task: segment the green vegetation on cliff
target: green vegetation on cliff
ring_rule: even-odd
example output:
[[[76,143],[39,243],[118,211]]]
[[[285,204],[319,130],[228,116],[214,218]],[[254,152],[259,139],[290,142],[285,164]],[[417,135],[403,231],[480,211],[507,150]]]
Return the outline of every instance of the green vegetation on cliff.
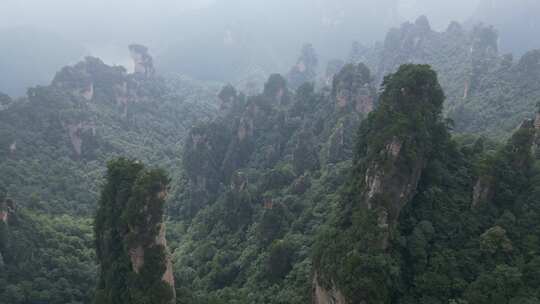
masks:
[[[442,95],[434,73],[426,66],[401,66],[397,73],[386,78],[379,108],[361,125],[353,172],[327,227],[320,234],[315,247],[315,266],[320,290],[327,291],[316,295],[317,303],[325,303],[325,296],[343,295],[348,302],[409,303],[535,303],[539,300],[537,279],[531,279],[540,272],[537,234],[539,230],[538,178],[540,172],[534,165],[532,145],[538,131],[532,121],[525,121],[506,145],[496,151],[484,150],[482,139],[470,146],[460,146],[450,138],[447,128],[441,120]]]
[[[211,101],[215,99],[216,88],[211,84],[202,84],[185,77],[171,76],[167,79],[129,74],[121,67],[110,67],[97,58],[88,58],[82,62],[59,71],[50,85],[28,89],[27,97],[12,99],[0,93],[0,189],[5,189],[7,201],[14,203],[7,224],[0,220],[0,303],[12,304],[35,303],[93,303],[97,278],[96,263],[91,215],[95,212],[100,190],[100,181],[105,172],[107,161],[120,155],[141,160],[154,166],[167,167],[175,174],[180,174],[180,145],[193,123],[211,116],[216,107]],[[5,210],[4,199],[0,196],[0,213]]]
[[[394,230],[401,209],[414,194],[422,171],[433,153],[441,148],[446,149],[445,143],[449,138],[441,115],[444,96],[438,83],[436,74],[429,66],[419,65],[403,65],[397,72],[386,77],[383,86],[379,107],[361,124],[353,166],[353,172],[347,184],[337,210],[330,222],[330,227],[325,230],[317,241],[315,249],[315,263],[318,281],[330,290],[335,283],[348,300],[354,303],[364,301],[382,303],[389,303],[393,296],[394,286],[399,277],[399,264],[395,256],[387,253],[389,242],[395,234]]]
[[[94,304],[119,304],[152,303],[159,304],[174,303],[174,281],[168,281],[167,272],[171,270],[165,239],[165,228],[163,222],[165,197],[169,180],[163,170],[147,170],[139,162],[121,159],[109,162],[106,181],[102,191],[95,220],[96,252],[99,265],[99,277]]]
[[[438,74],[439,80],[447,98],[444,113],[455,121],[455,132],[470,134],[482,134],[500,138],[508,138],[518,124],[526,117],[531,117],[536,103],[540,98],[540,86],[537,80],[540,74],[540,57],[537,50],[529,50],[520,59],[510,54],[501,54],[498,47],[499,37],[495,27],[479,24],[469,29],[456,22],[452,22],[445,31],[436,31],[432,29],[426,17],[421,17],[413,23],[407,22],[400,27],[390,30],[386,36],[383,44],[363,50],[360,55],[355,56],[363,59],[381,82],[388,73],[393,73],[403,64],[429,64]]]
[[[195,122],[206,119],[214,113],[215,106],[209,102],[215,99],[216,89],[211,86],[199,84],[183,77],[172,77],[166,80],[161,78],[142,78],[135,74],[127,74],[124,68],[108,66],[96,58],[88,58],[82,62],[59,71],[51,85],[29,89],[27,97],[7,102],[7,107],[0,107],[0,186],[6,188],[11,198],[22,206],[53,214],[70,214],[80,216],[88,216],[93,213],[99,192],[97,181],[103,173],[107,160],[120,156],[130,157],[165,167],[174,168],[180,171],[178,159],[181,145],[189,129]]]
[[[289,75],[271,74],[260,92],[242,92],[227,84],[219,93],[214,84],[201,84],[182,77],[164,79],[157,76],[145,46],[131,46],[136,68],[133,75],[93,57],[58,72],[51,85],[29,89],[27,97],[13,99],[0,93],[0,190],[0,253],[0,303],[173,303],[205,304],[228,303],[442,303],[538,303],[539,273],[540,114],[531,122],[538,99],[539,51],[531,51],[516,62],[509,56],[498,56],[496,31],[481,25],[469,31],[454,22],[444,33],[432,31],[425,17],[390,32],[384,44],[370,49],[356,45],[349,64],[335,59],[321,83],[316,73],[318,61],[313,48],[307,44]],[[160,170],[147,170],[136,158],[153,167],[168,168],[171,180]],[[165,243],[165,224],[166,220],[169,245]],[[427,65],[401,64],[410,62],[431,63]]]
[[[254,303],[307,303],[311,297],[311,248],[314,235],[330,209],[330,203],[336,198],[335,189],[345,182],[352,155],[354,136],[360,121],[375,105],[377,98],[370,73],[365,64],[347,66],[336,79],[337,88],[316,91],[312,83],[304,83],[295,91],[290,90],[284,78],[278,74],[270,76],[261,94],[247,98],[226,86],[221,95],[223,104],[220,116],[211,122],[198,125],[192,129],[184,148],[184,182],[172,204],[171,213],[170,239],[174,254],[175,276],[178,281],[177,290],[179,303]]]

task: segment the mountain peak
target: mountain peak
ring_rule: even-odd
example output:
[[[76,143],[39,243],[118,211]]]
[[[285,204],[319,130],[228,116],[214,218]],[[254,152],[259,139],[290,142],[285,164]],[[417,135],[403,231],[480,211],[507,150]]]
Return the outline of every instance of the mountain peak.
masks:
[[[149,52],[148,47],[138,44],[130,44],[129,47],[130,53],[135,67],[134,71],[136,75],[142,75],[147,78],[152,78],[155,74],[155,69],[153,63],[153,59]]]

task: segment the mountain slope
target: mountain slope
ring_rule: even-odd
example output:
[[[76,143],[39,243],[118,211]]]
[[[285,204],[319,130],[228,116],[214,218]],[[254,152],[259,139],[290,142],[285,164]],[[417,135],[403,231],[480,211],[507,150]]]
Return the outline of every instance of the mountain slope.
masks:
[[[27,97],[13,101],[0,112],[1,136],[2,141],[0,167],[4,174],[0,182],[8,191],[11,198],[27,207],[32,201],[33,207],[54,213],[89,214],[94,208],[97,195],[95,180],[102,174],[104,165],[112,156],[123,155],[169,166],[175,166],[178,148],[189,128],[194,122],[207,117],[213,113],[213,106],[206,102],[212,100],[215,94],[212,88],[202,86],[183,78],[171,78],[167,80],[142,73],[128,74],[122,67],[109,67],[97,58],[88,58],[83,62],[59,71],[50,86],[31,88]]]
[[[14,100],[4,95],[0,96],[0,226],[0,303],[88,303],[94,301],[97,275],[94,245],[93,223],[89,217],[96,211],[99,190],[106,162],[119,155],[141,159],[155,166],[159,165],[170,168],[175,174],[180,174],[180,147],[192,125],[214,114],[215,106],[211,103],[216,93],[212,84],[201,84],[181,76],[164,79],[155,75],[145,48],[140,46],[131,46],[137,72],[129,75],[123,68],[107,66],[98,58],[89,58],[73,66],[66,67],[57,73],[51,85],[30,89],[27,97]]]
[[[247,98],[230,87],[225,87],[220,95],[222,103],[220,116],[212,122],[193,128],[184,148],[185,181],[178,198],[172,200],[178,205],[178,211],[171,213],[177,224],[171,227],[170,239],[174,254],[175,274],[179,281],[178,297],[181,303],[198,303],[230,301],[276,303],[285,301],[291,303],[309,302],[311,283],[309,276],[311,270],[310,249],[313,235],[329,207],[327,202],[334,197],[334,187],[343,182],[352,153],[354,133],[361,119],[374,108],[377,98],[369,70],[363,65],[349,65],[341,71],[335,79],[335,90],[315,91],[311,84],[304,84],[295,93],[289,90],[283,77],[279,75],[270,76],[261,94]]]
[[[361,125],[352,175],[327,225],[321,232],[315,246],[314,303],[444,303],[450,301],[470,303],[502,303],[538,301],[538,281],[528,279],[539,271],[538,242],[534,235],[538,230],[538,198],[538,170],[533,143],[540,132],[537,121],[525,120],[507,144],[496,151],[485,151],[482,140],[469,147],[460,147],[450,137],[447,128],[441,120],[442,95],[434,72],[425,66],[405,65],[385,80],[380,106]]]
[[[288,91],[282,77],[275,75],[269,79],[262,94],[247,98],[229,86],[222,90],[221,116],[210,123],[193,128],[184,149],[185,178],[172,215],[170,233],[180,303],[307,303],[354,303],[363,301],[381,303],[444,303],[450,300],[486,303],[502,297],[516,301],[537,301],[537,280],[529,280],[538,270],[538,243],[534,235],[538,229],[537,166],[533,144],[539,136],[538,121],[526,120],[506,145],[464,138],[459,143],[450,137],[448,122],[442,116],[444,95],[435,73],[429,66],[405,65],[385,79],[380,97],[376,96],[368,67],[347,65],[334,77],[333,88],[315,92],[308,83],[294,92]],[[371,99],[371,107],[361,106]],[[363,119],[357,135],[355,129]],[[501,288],[490,288],[499,283]]]
[[[158,183],[146,188],[150,172],[130,178],[130,170],[140,168],[140,163],[130,161],[106,189],[118,187],[125,191],[105,191],[95,226],[98,250],[93,250],[90,215],[94,213],[107,161],[120,155],[167,169],[171,177],[166,222],[178,303],[372,303],[494,303],[538,302],[538,213],[538,154],[540,117],[523,122],[523,117],[534,117],[538,82],[538,52],[532,51],[517,62],[498,54],[497,35],[491,27],[478,26],[469,32],[454,22],[445,32],[434,32],[425,17],[389,32],[384,44],[371,48],[356,47],[351,65],[336,61],[317,86],[315,50],[308,45],[288,76],[271,75],[260,92],[246,95],[228,84],[219,91],[215,85],[198,83],[182,77],[164,79],[157,75],[147,48],[139,45],[130,46],[135,68],[133,75],[93,57],[59,71],[50,85],[30,89],[27,98],[14,99],[0,94],[0,190],[0,230],[0,303],[89,303],[96,296],[96,254],[102,264],[96,302],[129,294],[145,301],[162,287],[163,270],[169,275],[161,247],[163,206],[163,185],[170,181],[156,172]],[[157,267],[143,268],[155,280],[145,281],[136,271],[141,251],[158,256]],[[457,122],[453,139],[450,121],[443,118],[445,113]],[[111,264],[107,258],[111,253],[119,253]],[[123,282],[118,290],[107,283]],[[408,62],[430,62],[432,67]],[[140,240],[137,231],[151,238]],[[124,284],[127,275],[135,285]],[[114,269],[119,263],[128,268]]]

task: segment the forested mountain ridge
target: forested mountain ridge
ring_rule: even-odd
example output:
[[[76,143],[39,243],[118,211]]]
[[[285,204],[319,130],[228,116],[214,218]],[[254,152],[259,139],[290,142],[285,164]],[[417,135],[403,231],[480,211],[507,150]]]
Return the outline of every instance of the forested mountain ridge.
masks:
[[[452,299],[464,303],[489,303],[500,298],[516,301],[534,301],[538,298],[536,281],[527,280],[537,272],[538,242],[534,236],[538,228],[538,164],[534,142],[538,140],[540,119],[525,121],[504,147],[482,138],[457,142],[450,135],[451,122],[442,118],[444,95],[435,72],[428,66],[406,65],[385,78],[380,97],[374,89],[374,79],[365,65],[346,65],[334,78],[333,86],[314,94],[310,85],[303,85],[295,92],[287,91],[283,77],[275,75],[269,79],[262,94],[247,99],[229,86],[221,91],[223,115],[211,123],[193,128],[184,150],[185,180],[174,215],[179,229],[172,237],[180,303],[266,302],[271,303],[353,303],[362,301],[380,303],[444,303]],[[502,287],[512,283],[513,289],[487,291],[501,280]],[[504,281],[506,275],[517,276],[515,281]],[[355,136],[358,124],[366,117]],[[497,248],[503,248],[503,259]]]
[[[272,74],[258,93],[244,94],[229,84],[220,89],[183,78],[163,79],[155,70],[147,49],[137,44],[130,47],[136,69],[133,75],[93,57],[59,72],[50,86],[29,89],[28,97],[16,100],[0,94],[0,303],[81,303],[127,301],[169,302],[176,292],[176,303],[446,303],[538,303],[539,294],[539,181],[540,109],[534,107],[537,101],[538,57],[533,50],[516,63],[498,55],[495,30],[481,25],[470,32],[453,23],[444,34],[432,31],[425,17],[408,24],[388,34],[385,44],[351,55],[352,64],[335,64],[319,85],[316,72],[318,61],[314,48],[308,43],[288,75]],[[145,169],[140,163],[129,158],[169,170],[170,181],[163,171]],[[128,157],[109,164],[110,172],[118,171],[102,180],[107,162],[119,156]],[[151,256],[147,267],[140,265],[140,256]],[[164,246],[164,211],[169,245]],[[174,273],[175,292],[170,291],[171,281],[170,266]],[[408,64],[412,62],[429,62],[433,66]],[[455,130],[446,115],[456,120]],[[95,222],[88,218],[98,209]],[[166,203],[164,189],[171,190]],[[507,144],[498,142],[499,138],[508,138]]]
[[[211,84],[202,84],[181,76],[163,78],[154,72],[151,59],[145,47],[134,45],[129,48],[134,59],[135,73],[129,75],[123,67],[110,67],[97,58],[87,58],[82,62],[59,71],[49,86],[30,88],[26,98],[12,99],[4,95],[0,96],[0,192],[1,215],[7,217],[2,225],[0,256],[2,268],[0,272],[0,303],[89,303],[93,301],[97,275],[92,222],[89,217],[96,209],[101,178],[106,162],[120,155],[146,161],[152,164],[170,168],[173,174],[180,172],[180,147],[191,125],[214,115],[216,106],[213,101],[219,88]]]
[[[73,66],[67,67],[58,72],[50,86],[30,88],[26,98],[6,101],[0,113],[0,154],[0,167],[3,173],[0,182],[8,191],[12,199],[26,205],[31,203],[38,209],[42,208],[54,213],[89,214],[94,208],[97,195],[96,179],[102,174],[105,163],[112,157],[122,155],[174,167],[177,163],[179,148],[189,128],[197,121],[206,119],[215,113],[215,88],[179,77],[165,79],[154,74],[150,58],[143,46],[132,46],[131,51],[135,62],[136,72],[129,75],[124,68],[107,66],[99,59],[90,57]]]
[[[505,303],[538,301],[538,281],[529,279],[538,274],[538,239],[534,236],[538,231],[538,186],[538,161],[533,143],[540,133],[539,120],[525,120],[505,146],[495,153],[484,150],[483,140],[479,139],[474,145],[459,147],[450,137],[447,128],[441,118],[443,96],[433,71],[426,66],[405,65],[385,80],[380,105],[360,127],[352,174],[327,225],[319,235],[315,248],[315,286],[314,298],[316,303],[445,303],[449,301],[468,303]]]
[[[277,74],[270,77],[262,93],[248,98],[230,86],[225,87],[220,95],[222,104],[221,116],[211,122],[193,128],[185,144],[184,153],[185,182],[179,197],[172,201],[180,207],[169,215],[177,218],[179,231],[171,235],[178,288],[178,298],[181,303],[203,303],[215,301],[265,302],[272,303],[287,299],[292,302],[305,302],[310,300],[310,246],[313,235],[328,209],[327,200],[334,198],[334,188],[345,180],[344,174],[352,156],[354,133],[360,121],[376,106],[377,96],[372,77],[366,65],[347,65],[335,78],[333,90],[315,91],[312,84],[306,83],[295,92],[289,89],[284,78]]]
[[[378,81],[382,81],[387,74],[395,72],[400,65],[409,63],[428,64],[438,73],[440,82],[446,94],[445,114],[455,121],[455,131],[462,133],[472,133],[500,137],[508,137],[516,126],[526,117],[531,118],[536,103],[540,98],[540,86],[537,80],[540,71],[539,50],[531,50],[517,60],[510,54],[500,55],[499,50],[499,35],[495,28],[480,24],[469,29],[456,22],[451,23],[445,31],[439,32],[432,29],[426,17],[420,17],[414,23],[406,22],[401,27],[390,30],[382,44],[371,47],[353,47],[349,60],[355,62],[365,62],[375,74]]]

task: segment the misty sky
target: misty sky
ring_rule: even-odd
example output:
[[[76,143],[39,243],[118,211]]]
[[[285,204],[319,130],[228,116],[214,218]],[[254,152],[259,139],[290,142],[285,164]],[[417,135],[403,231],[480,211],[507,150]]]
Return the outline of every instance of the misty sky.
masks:
[[[66,35],[88,35],[88,41],[111,39],[119,39],[129,31],[148,31],[149,28],[165,24],[172,19],[180,18],[184,12],[205,7],[215,1],[226,1],[232,3],[231,9],[246,9],[239,7],[235,8],[234,3],[243,1],[227,0],[44,0],[0,0],[0,9],[2,16],[0,23],[0,27],[9,27],[29,25],[50,30]],[[462,21],[469,17],[476,7],[478,0],[399,0],[399,14],[406,19],[413,19],[419,15],[424,14],[429,15],[435,27],[441,28],[446,26],[450,20]],[[303,1],[307,3],[311,1],[320,3],[320,0],[273,0],[272,4],[283,2],[283,8],[294,2]],[[367,2],[375,0],[352,0],[351,1]]]
[[[87,55],[97,56],[110,64],[118,64],[129,67],[130,61],[126,46],[134,42],[149,46],[158,64],[163,63],[162,68],[175,65],[178,71],[190,73],[196,77],[199,71],[205,75],[228,69],[219,64],[235,59],[244,61],[247,55],[242,52],[250,46],[253,59],[245,65],[257,64],[266,60],[266,68],[272,68],[271,72],[283,72],[295,61],[300,47],[304,42],[313,42],[323,60],[346,56],[351,43],[354,39],[368,45],[382,40],[389,27],[399,26],[403,21],[414,21],[419,15],[427,15],[433,27],[439,30],[446,28],[450,21],[467,21],[478,7],[479,0],[0,0],[0,34],[5,42],[0,52],[5,53],[25,51],[25,55],[19,64],[6,59],[2,68],[21,75],[21,79],[14,78],[12,82],[20,83],[20,88],[10,90],[11,84],[0,83],[0,89],[21,94],[24,87],[38,83],[48,83],[54,71]],[[45,69],[37,67],[41,59],[56,53],[55,47],[61,50],[81,48],[81,52],[70,52],[70,56],[62,54]],[[230,49],[220,44],[229,33],[238,44]],[[42,74],[35,79],[27,75],[28,70],[36,70]],[[339,24],[335,28],[323,29],[321,23]],[[58,36],[46,46],[48,37]],[[49,55],[35,49],[49,49]],[[39,41],[33,46],[27,41]]]
[[[24,26],[28,25],[54,31],[66,35],[88,35],[89,40],[99,39],[123,38],[116,36],[130,31],[137,32],[162,23],[171,18],[175,18],[187,11],[207,6],[212,0],[44,0],[0,0],[0,7],[2,17],[0,24],[3,27]]]
[[[262,1],[228,0],[0,0],[0,9],[2,13],[0,28],[31,27],[55,33],[67,38],[83,46],[89,54],[101,57],[109,63],[125,64],[125,46],[132,42],[139,42],[156,48],[163,47],[164,40],[182,39],[174,36],[175,27],[185,14],[206,7],[217,1],[223,1],[229,11],[238,11],[247,16],[265,8],[265,2],[271,7],[283,7],[283,16],[276,16],[282,22],[289,20],[293,28],[298,20],[294,20],[299,7],[320,5],[327,6],[332,5],[336,0],[266,0]],[[422,14],[428,15],[435,28],[444,29],[451,20],[465,21],[476,8],[478,0],[394,0],[398,3],[399,22],[413,19]],[[339,0],[345,3],[371,3],[378,0]],[[208,21],[201,20],[202,25]]]

